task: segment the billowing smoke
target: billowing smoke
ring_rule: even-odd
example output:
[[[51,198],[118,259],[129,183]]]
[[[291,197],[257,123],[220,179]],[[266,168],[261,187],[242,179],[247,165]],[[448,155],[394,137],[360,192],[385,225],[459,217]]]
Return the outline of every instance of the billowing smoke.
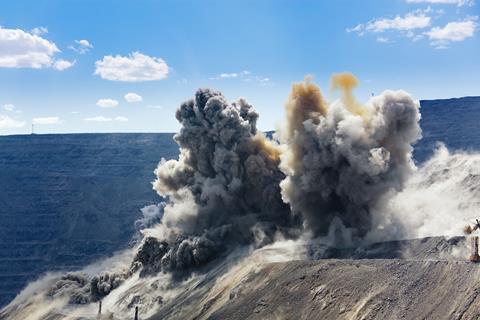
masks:
[[[127,277],[127,273],[113,273],[105,272],[98,275],[91,277],[85,274],[79,273],[69,273],[61,277],[48,291],[47,295],[53,298],[67,296],[69,297],[69,302],[76,304],[85,304],[98,301],[107,295],[114,289],[118,287]]]
[[[286,123],[276,134],[277,140],[271,140],[257,130],[256,123],[259,116],[255,109],[243,99],[230,104],[220,92],[206,89],[197,90],[194,98],[182,104],[175,114],[182,128],[174,137],[179,146],[179,160],[161,160],[155,172],[157,177],[153,187],[166,201],[162,204],[143,208],[144,218],[137,222],[137,228],[142,229],[143,237],[126,271],[104,272],[96,276],[73,273],[48,282],[49,290],[40,296],[80,304],[94,302],[101,298],[113,308],[118,308],[117,300],[132,301],[131,290],[157,290],[160,277],[167,276],[174,289],[180,281],[188,281],[183,276],[193,270],[208,272],[215,269],[214,265],[201,269],[208,263],[223,258],[239,247],[259,248],[270,244],[272,249],[280,238],[289,244],[292,239],[302,243],[305,237],[328,237],[333,245],[349,245],[352,240],[362,239],[367,234],[373,238],[374,231],[394,220],[386,214],[388,200],[402,190],[409,176],[415,169],[411,159],[412,145],[420,136],[418,104],[404,91],[386,91],[363,105],[354,98],[352,91],[358,82],[351,74],[339,74],[332,77],[332,90],[340,90],[341,100],[329,104],[322,96],[318,87],[309,80],[294,85],[286,103]],[[287,255],[298,258],[293,251],[297,251],[300,245]],[[130,301],[123,308],[130,308]],[[150,301],[162,301],[156,298]]]
[[[280,142],[284,145],[280,166],[286,177],[281,183],[281,190],[284,201],[290,205],[293,214],[301,216],[306,228],[316,236],[327,235],[332,224],[340,228],[345,227],[351,231],[349,239],[337,239],[347,245],[351,237],[363,237],[371,228],[371,208],[376,207],[384,194],[400,190],[414,168],[411,158],[412,144],[420,138],[421,131],[418,122],[420,117],[418,104],[404,91],[386,91],[362,105],[354,99],[352,92],[358,81],[352,74],[339,74],[332,77],[332,88],[341,90],[341,100],[331,104],[327,103],[316,86],[308,80],[294,85],[286,105],[286,126],[279,131]]]
[[[139,251],[132,268],[134,270],[143,266],[145,271],[150,269],[155,272],[162,271],[186,270],[206,263],[232,247],[251,244],[263,245],[272,242],[275,235],[292,225],[289,207],[281,200],[279,183],[284,177],[278,167],[280,159],[278,146],[256,130],[256,123],[259,115],[252,106],[242,99],[230,105],[220,92],[201,88],[195,95],[195,99],[183,103],[175,115],[182,126],[180,132],[173,137],[180,147],[180,156],[178,160],[161,161],[155,172],[158,178],[153,185],[159,195],[168,199],[161,225],[155,228],[153,234],[157,238],[147,237]]]
[[[179,160],[161,161],[156,171],[158,177],[153,186],[160,196],[168,198],[161,224],[148,232],[132,266],[131,272],[141,269],[146,274],[162,271],[184,271],[202,265],[235,247],[252,244],[262,246],[272,242],[276,236],[297,237],[306,230],[315,236],[336,235],[335,229],[349,230],[349,236],[334,238],[334,245],[348,245],[351,240],[363,237],[370,229],[372,224],[371,209],[378,206],[384,195],[400,190],[414,168],[411,158],[412,145],[420,136],[418,103],[403,91],[386,91],[363,106],[354,97],[352,92],[358,81],[352,74],[340,74],[332,76],[332,89],[341,90],[341,100],[331,104],[327,103],[316,86],[310,80],[294,85],[286,105],[286,124],[278,133],[280,146],[257,131],[256,124],[258,113],[243,99],[231,104],[217,91],[202,89],[197,92],[194,99],[183,103],[175,115],[182,126],[180,131],[174,138],[181,148]]]
[[[480,208],[480,153],[457,152],[452,153],[443,145],[439,145],[433,157],[424,163],[409,180],[402,191],[390,197],[385,205],[374,210],[373,228],[367,237],[373,241],[384,241],[389,239],[408,238],[421,238],[429,236],[463,236],[463,230],[466,224],[473,225],[478,217]]]

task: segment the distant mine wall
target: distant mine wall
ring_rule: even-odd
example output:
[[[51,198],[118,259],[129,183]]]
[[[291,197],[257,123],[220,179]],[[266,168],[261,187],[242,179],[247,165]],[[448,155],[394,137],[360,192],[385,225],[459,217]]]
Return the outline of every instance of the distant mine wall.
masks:
[[[178,156],[178,147],[173,143],[172,134],[71,134],[67,135],[25,135],[0,137],[0,306],[5,305],[30,281],[43,272],[52,270],[76,268],[128,245],[134,231],[134,222],[141,215],[140,209],[146,205],[159,202],[161,198],[152,190],[153,170],[163,156],[168,159]]]
[[[414,154],[415,161],[422,162],[432,155],[437,142],[444,142],[450,151],[459,150],[474,150],[478,151],[480,148],[480,130],[478,130],[478,120],[480,117],[480,97],[466,97],[461,98],[430,100],[420,100],[422,118],[420,122],[423,138],[415,145]]]

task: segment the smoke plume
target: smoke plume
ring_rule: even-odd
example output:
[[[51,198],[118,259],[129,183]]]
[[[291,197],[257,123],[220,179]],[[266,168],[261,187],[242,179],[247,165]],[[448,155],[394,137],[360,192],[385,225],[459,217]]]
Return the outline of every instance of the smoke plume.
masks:
[[[389,198],[387,203],[382,207],[374,210],[373,228],[367,237],[372,241],[384,241],[389,239],[408,238],[421,238],[429,236],[456,236],[463,235],[463,229],[466,224],[473,225],[478,217],[480,206],[479,198],[480,194],[480,153],[457,152],[452,153],[441,143],[432,157],[421,166],[409,180],[402,191]]]
[[[167,199],[161,224],[148,231],[130,271],[141,270],[143,275],[163,271],[184,271],[204,264],[235,247],[246,245],[262,246],[272,242],[276,236],[297,237],[306,230],[315,236],[333,235],[335,245],[349,245],[352,240],[361,238],[370,230],[372,223],[371,210],[378,205],[384,195],[400,190],[414,167],[411,159],[412,145],[420,136],[418,103],[403,91],[386,91],[363,106],[354,97],[352,91],[359,82],[353,75],[347,73],[333,75],[331,88],[341,92],[341,100],[329,105],[323,98],[318,87],[309,80],[294,85],[286,104],[286,126],[278,132],[280,145],[258,132],[256,126],[259,115],[244,99],[229,104],[220,92],[200,88],[192,100],[183,103],[175,115],[182,126],[180,131],[174,138],[180,148],[179,160],[162,160],[156,170],[155,191]],[[349,231],[349,237],[339,237],[331,228]]]
[[[184,270],[201,265],[217,257],[219,253],[235,246],[255,243],[262,245],[273,242],[274,235],[292,224],[289,207],[281,201],[279,182],[285,177],[278,168],[280,159],[279,150],[276,144],[257,131],[256,124],[259,115],[252,106],[242,99],[230,105],[220,92],[201,88],[195,93],[195,98],[182,104],[175,114],[182,126],[180,132],[173,137],[180,147],[180,155],[178,160],[162,160],[156,170],[157,179],[153,186],[159,195],[168,199],[161,225],[153,231],[156,238],[146,237],[132,269],[143,268],[154,272]]]
[[[123,282],[127,276],[126,274],[118,274],[106,272],[99,275],[91,277],[85,274],[79,273],[69,273],[63,276],[49,289],[48,294],[52,298],[64,296],[69,296],[69,302],[76,304],[86,304],[90,302],[95,302],[102,299]]]
[[[350,229],[353,237],[363,237],[371,228],[371,209],[376,206],[385,194],[400,190],[414,168],[411,158],[412,144],[420,138],[421,131],[418,122],[420,117],[418,104],[404,91],[386,91],[362,105],[355,100],[351,91],[357,84],[356,78],[350,74],[339,74],[332,77],[332,88],[341,90],[341,100],[331,104],[327,103],[316,86],[309,80],[294,85],[286,104],[286,126],[280,130],[279,135],[283,148],[280,167],[286,178],[280,183],[283,200],[290,205],[293,215],[301,216],[306,228],[316,236],[326,235],[333,222],[336,227]],[[340,238],[339,241],[347,245],[349,240]]]

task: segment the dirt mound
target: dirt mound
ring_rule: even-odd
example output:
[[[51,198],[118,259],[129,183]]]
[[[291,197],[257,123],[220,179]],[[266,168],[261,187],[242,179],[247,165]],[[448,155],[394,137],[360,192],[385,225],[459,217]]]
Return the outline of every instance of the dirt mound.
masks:
[[[384,242],[352,249],[329,248],[318,245],[309,245],[306,252],[316,261],[294,261],[264,264],[246,271],[242,269],[227,272],[224,276],[199,283],[195,289],[164,306],[153,319],[248,319],[474,319],[480,317],[480,305],[476,295],[480,292],[480,266],[466,261],[469,250],[465,237],[444,238],[439,236],[420,239]]]
[[[236,289],[236,293],[229,302],[211,315],[210,319],[478,319],[480,315],[480,301],[477,297],[480,292],[480,266],[466,262],[450,261],[376,260],[367,260],[326,260],[311,262],[300,261],[268,265],[257,274],[251,276]]]
[[[173,291],[161,292],[160,288],[165,281],[160,274],[140,279],[129,287],[119,287],[104,299],[104,310],[109,312],[111,319],[130,319],[135,306],[139,306],[141,319],[343,319],[479,319],[480,313],[480,264],[470,263],[467,259],[470,250],[467,239],[463,237],[445,238],[441,236],[420,239],[384,242],[352,248],[331,248],[317,244],[287,241],[250,252],[239,253],[205,267],[204,271],[174,285]],[[96,319],[97,305],[90,305],[81,310],[67,309],[52,309],[38,319]],[[11,305],[0,311],[0,319],[24,319],[25,312],[32,313],[36,306],[23,304],[24,309],[20,310]]]

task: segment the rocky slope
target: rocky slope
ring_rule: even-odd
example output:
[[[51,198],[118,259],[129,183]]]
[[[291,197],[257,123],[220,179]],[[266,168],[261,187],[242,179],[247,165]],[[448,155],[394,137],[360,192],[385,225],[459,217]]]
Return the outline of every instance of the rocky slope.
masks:
[[[332,257],[315,261],[295,261],[268,263],[258,262],[253,266],[235,269],[211,285],[202,283],[202,289],[189,291],[165,306],[149,319],[178,319],[178,315],[185,319],[466,319],[477,319],[480,315],[480,300],[477,296],[480,291],[480,266],[466,261],[468,247],[464,238],[446,239],[439,237],[424,239],[386,242],[351,250],[324,251],[312,246],[308,251]],[[190,299],[200,290],[205,292],[195,299],[202,304],[194,304]],[[267,261],[269,256],[263,254]]]
[[[349,260],[328,260],[313,262],[300,261],[272,264],[265,267],[258,273],[246,279],[242,284],[239,295],[210,315],[209,319],[476,319],[480,317],[479,279],[480,269],[477,265],[462,261],[452,262],[447,261],[382,259],[374,260]]]
[[[420,122],[423,138],[416,144],[414,152],[414,157],[418,162],[422,162],[430,157],[438,141],[445,143],[449,150],[465,150],[474,151],[480,149],[480,134],[477,121],[480,116],[480,97],[464,97],[460,98],[429,100],[420,100],[422,118]]]
[[[77,268],[127,245],[134,232],[134,223],[141,215],[140,208],[157,202],[161,199],[152,189],[150,182],[154,179],[153,171],[161,157],[170,158],[176,156],[178,149],[172,141],[172,134],[70,134],[66,135],[29,135],[0,137],[0,246],[0,306],[11,300],[26,283],[46,271]]]
[[[324,245],[296,242],[282,242],[251,252],[237,253],[216,263],[186,280],[171,281],[162,274],[142,279],[134,279],[114,291],[104,299],[102,315],[98,317],[96,304],[73,308],[54,306],[59,301],[50,301],[44,315],[38,315],[38,300],[34,303],[21,304],[18,297],[15,303],[0,311],[0,319],[132,319],[135,306],[139,306],[140,319],[294,319],[477,319],[480,315],[480,265],[466,261],[470,249],[465,238],[461,237],[446,239],[442,237],[432,237],[422,239],[386,242],[362,246],[356,249],[328,250]],[[169,281],[172,285],[164,289],[161,284]],[[39,317],[29,318],[35,311]]]

